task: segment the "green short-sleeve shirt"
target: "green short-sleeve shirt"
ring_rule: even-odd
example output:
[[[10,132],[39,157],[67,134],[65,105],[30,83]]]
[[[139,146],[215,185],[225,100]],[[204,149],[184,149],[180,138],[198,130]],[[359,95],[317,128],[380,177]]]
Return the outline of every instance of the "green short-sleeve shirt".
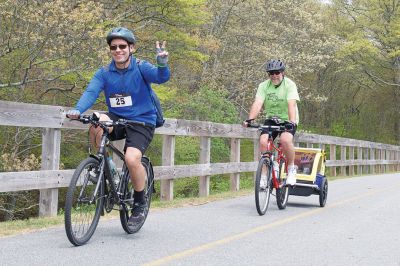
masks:
[[[296,84],[293,81],[286,77],[285,76],[282,82],[277,89],[274,84],[273,85],[270,79],[269,79],[259,84],[259,86],[256,94],[256,98],[262,100],[264,103],[264,108],[266,117],[274,116],[278,116],[284,120],[289,120],[288,109],[288,100],[293,100],[300,101],[300,100]],[[297,105],[296,108],[296,123],[299,124],[299,115]]]

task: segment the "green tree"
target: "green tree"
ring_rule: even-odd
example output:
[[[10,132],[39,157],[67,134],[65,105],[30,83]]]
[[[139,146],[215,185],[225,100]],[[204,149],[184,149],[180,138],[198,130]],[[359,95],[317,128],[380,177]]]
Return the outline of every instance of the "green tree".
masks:
[[[233,1],[209,1],[208,5],[213,12],[213,19],[212,24],[205,28],[205,38],[211,36],[217,40],[218,48],[210,54],[210,59],[205,65],[202,78],[207,83],[215,83],[214,87],[226,87],[230,93],[230,98],[241,112],[241,117],[247,117],[246,112],[254,98],[256,88],[259,83],[267,78],[264,69],[264,63],[270,58],[280,58],[285,60],[288,66],[287,74],[298,82],[301,97],[311,94],[315,94],[316,89],[303,82],[304,74],[311,73],[326,66],[326,61],[333,57],[336,45],[336,37],[330,34],[325,25],[326,17],[323,16],[324,6],[318,1],[309,0],[303,1],[271,1],[265,0]]]
[[[72,90],[78,85],[81,80],[85,80],[85,74],[89,65],[98,64],[99,54],[96,50],[99,38],[102,34],[102,30],[97,26],[101,24],[101,6],[93,1],[82,3],[75,1],[19,1],[3,1],[0,13],[0,43],[1,47],[0,54],[0,98],[15,101],[48,103],[53,104],[60,104],[63,100],[44,96],[51,92],[53,96],[62,94]]]
[[[400,94],[400,7],[399,1],[379,0],[362,0],[360,1],[332,1],[331,9],[332,27],[343,43],[336,56],[336,61],[329,66],[330,72],[320,78],[320,80],[330,84],[331,90],[335,91],[330,99],[336,103],[336,114],[340,114],[333,120],[344,121],[349,136],[361,137],[371,140],[400,143],[400,112],[398,105]]]

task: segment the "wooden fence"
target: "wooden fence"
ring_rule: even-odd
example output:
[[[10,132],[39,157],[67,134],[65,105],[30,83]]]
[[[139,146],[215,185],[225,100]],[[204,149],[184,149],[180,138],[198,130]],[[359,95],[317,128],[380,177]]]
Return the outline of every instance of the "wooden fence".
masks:
[[[175,179],[189,177],[199,177],[199,196],[209,196],[210,176],[220,174],[230,174],[230,180],[231,190],[239,190],[241,172],[253,172],[257,169],[258,152],[258,135],[257,130],[244,128],[240,125],[236,125],[174,119],[167,119],[164,126],[156,130],[156,134],[161,134],[163,139],[162,150],[162,165],[154,167],[156,179],[161,180],[161,200],[169,200],[173,199],[173,184]],[[58,188],[67,187],[72,176],[74,170],[59,170],[60,158],[61,130],[66,129],[88,129],[85,125],[65,118],[65,113],[69,108],[58,106],[52,106],[0,101],[0,126],[37,127],[42,129],[42,159],[40,171],[11,172],[0,172],[0,192],[28,190],[40,190],[39,216],[53,216],[57,214],[58,194]],[[343,175],[357,175],[388,172],[389,171],[400,171],[400,146],[328,136],[304,133],[298,133],[295,137],[295,146],[304,147],[322,148],[328,151],[326,165],[330,176]],[[176,136],[192,136],[200,138],[199,163],[192,165],[174,165]],[[210,163],[211,137],[220,137],[230,139],[231,156],[229,163]],[[251,139],[254,144],[253,162],[240,162],[240,146],[241,139]]]

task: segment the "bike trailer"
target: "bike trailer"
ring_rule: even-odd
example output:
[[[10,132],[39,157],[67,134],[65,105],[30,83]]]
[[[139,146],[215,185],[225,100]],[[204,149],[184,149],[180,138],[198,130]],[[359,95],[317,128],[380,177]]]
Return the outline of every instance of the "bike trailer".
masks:
[[[320,204],[322,208],[325,204],[327,195],[327,185],[328,181],[325,175],[325,163],[326,159],[324,150],[316,148],[303,148],[295,147],[295,158],[294,163],[297,169],[296,181],[295,185],[290,187],[289,192],[290,195],[305,196],[316,195],[320,195]]]
[[[315,183],[318,175],[325,176],[325,154],[322,149],[312,148],[303,148],[295,147],[295,156],[294,163],[297,169],[297,173],[296,178],[297,180],[310,181]]]

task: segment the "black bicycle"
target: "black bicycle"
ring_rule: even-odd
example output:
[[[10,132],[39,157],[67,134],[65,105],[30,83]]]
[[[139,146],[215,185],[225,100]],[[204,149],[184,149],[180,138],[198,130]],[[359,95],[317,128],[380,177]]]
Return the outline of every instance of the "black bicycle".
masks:
[[[146,202],[145,217],[142,223],[134,225],[128,225],[128,220],[132,210],[134,202],[134,191],[129,172],[124,162],[121,175],[112,168],[108,159],[109,151],[111,151],[124,161],[124,154],[111,144],[109,138],[109,127],[120,125],[128,126],[132,124],[140,124],[142,123],[127,120],[109,121],[99,121],[99,114],[83,115],[77,120],[85,124],[91,124],[96,127],[101,127],[103,130],[100,147],[96,155],[91,155],[80,163],[73,175],[67,192],[65,206],[65,228],[68,239],[73,245],[78,246],[85,244],[91,238],[95,231],[101,216],[114,210],[119,210],[121,224],[126,233],[131,234],[138,232],[141,228],[146,220],[150,205],[152,193],[155,192],[154,185],[154,177],[153,168],[149,158],[142,156],[142,163],[146,170],[147,174],[147,178],[145,186],[145,198]]]

